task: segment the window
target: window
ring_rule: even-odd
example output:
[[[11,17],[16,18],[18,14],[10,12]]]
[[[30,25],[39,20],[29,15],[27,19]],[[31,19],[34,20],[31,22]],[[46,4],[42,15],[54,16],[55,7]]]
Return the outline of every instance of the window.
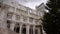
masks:
[[[29,32],[31,34],[33,34],[33,29],[31,28],[30,27]]]
[[[17,8],[16,11],[20,13],[21,11],[21,10]]]
[[[19,27],[19,23],[14,24],[18,27]]]
[[[23,21],[27,22],[25,21],[27,21],[27,17],[24,16],[23,19]]]
[[[10,23],[12,22],[8,21],[7,22],[7,28],[10,28]]]
[[[16,23],[14,29],[15,32],[18,33],[19,33],[20,28],[19,23]]]
[[[0,3],[0,9],[1,7],[1,1]]]
[[[38,34],[38,30],[36,28],[35,33],[36,34]]]
[[[22,34],[26,34],[26,25],[24,23],[22,26]]]
[[[36,18],[35,23],[38,24],[38,20]]]
[[[39,16],[42,16],[42,12],[39,12]]]
[[[36,15],[39,16],[39,14],[36,10]]]
[[[33,26],[30,26],[29,33],[32,34],[33,34]]]
[[[0,7],[1,9],[1,4]]]
[[[36,14],[36,11],[32,12],[35,14]]]
[[[24,11],[25,14],[28,14],[28,11]]]
[[[16,20],[20,20],[20,15],[16,15]]]
[[[12,18],[13,14],[14,13],[8,13],[7,16],[8,18]]]
[[[26,34],[26,28],[22,28],[22,34]]]
[[[33,18],[30,18],[29,21],[30,22],[32,23],[33,22]]]
[[[30,11],[29,9],[29,13],[32,13],[31,9]]]

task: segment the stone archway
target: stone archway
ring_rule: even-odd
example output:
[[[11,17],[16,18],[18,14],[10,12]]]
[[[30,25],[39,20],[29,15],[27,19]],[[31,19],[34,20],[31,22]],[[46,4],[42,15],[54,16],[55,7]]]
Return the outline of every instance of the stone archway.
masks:
[[[26,34],[26,25],[24,25],[26,24],[22,25],[22,34]]]
[[[19,23],[16,23],[14,29],[15,32],[18,33],[19,33],[20,28]]]

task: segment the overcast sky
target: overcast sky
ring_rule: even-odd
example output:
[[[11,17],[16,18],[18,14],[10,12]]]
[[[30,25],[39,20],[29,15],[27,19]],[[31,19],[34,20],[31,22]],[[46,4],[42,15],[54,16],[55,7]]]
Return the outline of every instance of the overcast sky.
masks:
[[[35,6],[37,6],[41,4],[42,2],[46,3],[48,1],[46,0],[17,0],[18,3],[19,1],[19,3],[24,5],[33,9],[35,9]]]

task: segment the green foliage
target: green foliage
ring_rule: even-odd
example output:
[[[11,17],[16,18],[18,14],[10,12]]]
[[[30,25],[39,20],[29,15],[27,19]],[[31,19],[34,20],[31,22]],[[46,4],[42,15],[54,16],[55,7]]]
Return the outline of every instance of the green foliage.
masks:
[[[43,24],[44,30],[45,30],[47,34],[60,34],[60,12],[58,10],[60,6],[59,1],[57,0],[50,0],[46,5],[50,8],[52,9],[48,11],[50,12],[49,13],[45,13],[44,18],[43,16],[44,20],[43,18]]]

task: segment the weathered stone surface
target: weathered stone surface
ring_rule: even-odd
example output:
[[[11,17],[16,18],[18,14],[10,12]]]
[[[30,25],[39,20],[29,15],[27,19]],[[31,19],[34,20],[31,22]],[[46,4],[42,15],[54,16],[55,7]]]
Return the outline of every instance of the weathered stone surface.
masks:
[[[43,16],[44,12],[44,10],[42,10],[46,8],[44,8],[44,4],[42,4],[42,5],[37,7],[36,10],[30,9],[32,8],[26,7],[25,6],[18,4],[20,3],[17,3],[12,0],[5,0],[1,3],[0,12],[0,28],[1,26],[0,30],[0,34],[19,34],[17,33],[22,34],[27,34],[31,33],[36,34],[35,31],[35,30],[39,31],[36,33],[39,34],[43,31],[40,32],[40,30],[43,30],[39,28],[43,28],[39,26],[42,26],[42,21],[40,21]],[[17,32],[18,29],[19,32]],[[30,29],[31,31],[32,32],[29,31]],[[41,8],[42,7],[43,5],[43,8]],[[25,30],[25,31],[24,32],[24,30]]]
[[[15,32],[10,30],[11,29],[8,29],[0,28],[0,34],[19,34]]]
[[[9,28],[8,30],[8,34],[19,34],[15,32],[10,30]]]
[[[0,34],[7,34],[8,30],[3,28],[0,28]]]

